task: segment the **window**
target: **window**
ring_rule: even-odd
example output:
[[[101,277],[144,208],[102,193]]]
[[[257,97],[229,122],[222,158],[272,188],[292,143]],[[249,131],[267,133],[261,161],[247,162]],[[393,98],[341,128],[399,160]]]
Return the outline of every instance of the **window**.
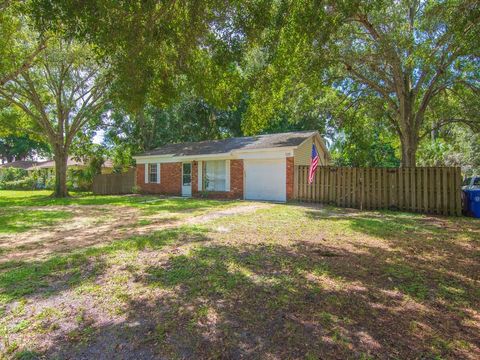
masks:
[[[150,183],[158,183],[158,164],[149,164],[148,181]]]
[[[190,186],[191,184],[191,163],[183,163],[183,168],[182,172],[183,182],[182,180],[183,186]]]
[[[217,161],[205,161],[205,189],[208,191],[226,191],[226,160],[221,160]]]

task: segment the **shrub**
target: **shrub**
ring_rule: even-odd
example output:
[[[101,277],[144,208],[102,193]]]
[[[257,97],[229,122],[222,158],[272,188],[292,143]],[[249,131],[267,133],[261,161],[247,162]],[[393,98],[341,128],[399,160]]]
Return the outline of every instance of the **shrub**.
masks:
[[[0,169],[0,184],[4,182],[14,181],[23,179],[24,178],[29,174],[26,170],[17,168],[7,167],[9,168],[4,168]]]
[[[1,188],[5,190],[33,190],[37,188],[36,186],[37,184],[35,178],[31,176],[28,176],[24,178],[19,180],[8,181],[4,182],[1,184]]]

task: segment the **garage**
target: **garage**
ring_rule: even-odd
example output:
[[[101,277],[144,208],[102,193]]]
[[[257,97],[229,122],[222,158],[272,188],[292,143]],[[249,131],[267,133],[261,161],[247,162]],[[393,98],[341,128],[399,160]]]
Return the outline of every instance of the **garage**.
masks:
[[[259,160],[245,160],[244,164],[245,178],[245,199],[254,200],[286,201],[286,162],[284,158],[283,159]]]

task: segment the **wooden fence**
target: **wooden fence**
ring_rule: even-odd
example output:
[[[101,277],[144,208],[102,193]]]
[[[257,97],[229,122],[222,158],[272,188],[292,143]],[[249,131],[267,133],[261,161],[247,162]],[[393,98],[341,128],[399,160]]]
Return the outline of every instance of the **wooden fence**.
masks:
[[[93,193],[97,195],[124,194],[132,193],[135,185],[135,169],[131,169],[127,172],[123,173],[101,174],[94,177],[93,184]]]
[[[342,207],[349,207],[363,209],[391,209],[405,211],[460,216],[462,211],[461,198],[461,175],[460,168],[452,167],[385,168],[370,168],[318,167],[313,184],[308,184],[308,166],[295,166],[295,197],[298,201],[327,203]]]

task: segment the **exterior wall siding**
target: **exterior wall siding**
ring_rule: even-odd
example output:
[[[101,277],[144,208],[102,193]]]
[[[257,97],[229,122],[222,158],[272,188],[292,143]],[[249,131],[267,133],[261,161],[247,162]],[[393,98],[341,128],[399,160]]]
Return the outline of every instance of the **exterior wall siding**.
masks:
[[[320,145],[316,137],[312,137],[308,139],[304,143],[295,150],[294,151],[294,161],[295,165],[310,165],[310,159],[311,155],[312,143],[313,139],[315,139],[315,143],[320,159],[320,165],[327,165],[327,157],[323,149]]]
[[[145,164],[138,164],[136,172],[136,184],[142,193],[160,194],[169,195],[181,195],[181,185],[182,165],[179,161],[175,163],[160,163],[160,183],[145,183]]]

